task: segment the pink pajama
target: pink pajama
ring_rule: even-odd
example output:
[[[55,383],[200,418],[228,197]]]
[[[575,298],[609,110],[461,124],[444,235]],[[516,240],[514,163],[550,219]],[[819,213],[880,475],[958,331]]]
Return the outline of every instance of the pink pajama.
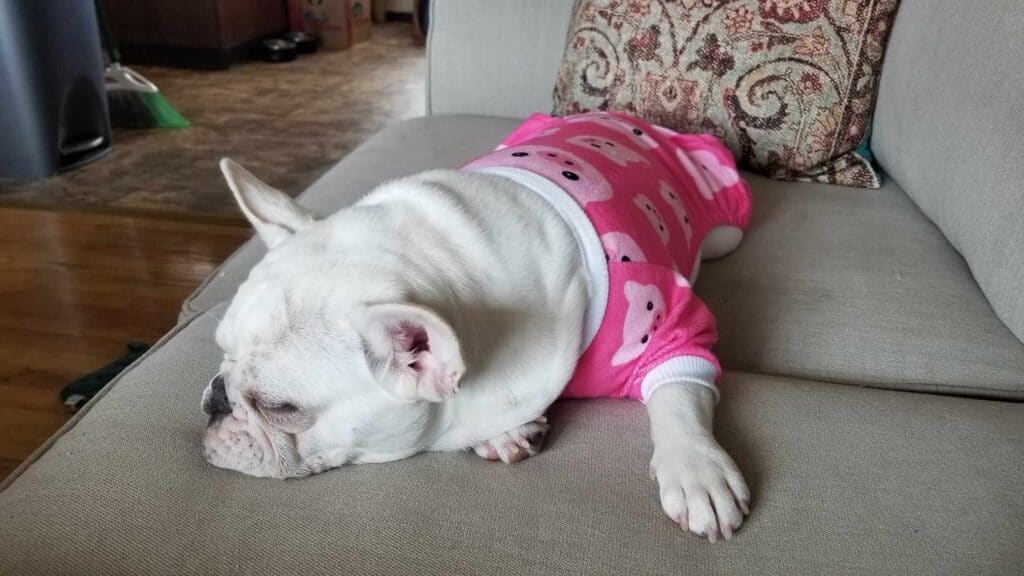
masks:
[[[538,175],[568,194],[583,210],[603,248],[608,282],[600,325],[579,360],[574,376],[563,392],[563,397],[628,397],[646,400],[658,385],[689,380],[714,388],[721,369],[711,349],[717,339],[714,317],[693,291],[688,281],[703,239],[715,226],[724,225],[746,228],[750,217],[751,199],[748,187],[739,175],[730,152],[713,136],[679,134],[619,113],[591,113],[559,118],[535,114],[507,137],[495,151],[466,165],[463,170],[519,169]]]

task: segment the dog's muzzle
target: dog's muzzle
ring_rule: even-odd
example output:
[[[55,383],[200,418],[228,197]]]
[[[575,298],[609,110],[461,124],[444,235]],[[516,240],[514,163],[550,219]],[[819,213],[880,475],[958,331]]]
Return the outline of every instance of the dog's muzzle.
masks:
[[[274,454],[268,438],[263,434],[258,425],[244,409],[234,410],[228,397],[223,376],[218,375],[210,383],[208,392],[204,396],[201,408],[210,418],[203,436],[204,455],[207,461],[218,467],[237,471],[256,476],[272,476],[272,469],[267,467]]]
[[[210,416],[210,426],[225,416],[232,413],[232,408],[226,392],[224,380],[223,376],[218,374],[211,382],[210,386],[211,390],[209,396],[203,404],[202,408],[205,413]]]

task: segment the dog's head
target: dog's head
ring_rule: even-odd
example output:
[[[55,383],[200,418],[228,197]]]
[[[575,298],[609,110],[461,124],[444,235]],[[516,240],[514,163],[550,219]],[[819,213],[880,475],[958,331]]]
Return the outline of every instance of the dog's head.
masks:
[[[455,392],[464,367],[456,335],[444,320],[428,309],[392,300],[385,282],[375,287],[374,279],[348,270],[336,250],[338,239],[330,218],[320,222],[286,195],[266,185],[229,159],[220,164],[240,208],[270,249],[233,298],[215,335],[223,354],[220,369],[204,391],[201,408],[210,416],[203,440],[205,458],[214,465],[254,475],[282,478],[307,475],[347,463],[387,461],[405,457],[422,450],[441,402]]]

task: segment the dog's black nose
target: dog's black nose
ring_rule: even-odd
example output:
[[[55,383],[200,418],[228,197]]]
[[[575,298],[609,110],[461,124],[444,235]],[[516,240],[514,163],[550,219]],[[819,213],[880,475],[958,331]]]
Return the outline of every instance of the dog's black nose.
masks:
[[[227,396],[223,376],[218,374],[211,382],[211,393],[207,402],[203,407],[205,412],[211,416],[211,421],[218,418],[231,413],[232,409]]]

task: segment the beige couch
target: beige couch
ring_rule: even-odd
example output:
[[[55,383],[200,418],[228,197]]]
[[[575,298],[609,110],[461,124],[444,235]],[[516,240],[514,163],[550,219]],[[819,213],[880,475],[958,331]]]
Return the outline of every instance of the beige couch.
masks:
[[[697,290],[719,318],[724,376],[716,433],[744,471],[754,493],[753,512],[734,540],[714,545],[683,533],[663,517],[646,470],[650,447],[643,408],[634,402],[560,402],[552,410],[553,431],[543,454],[513,466],[495,465],[468,454],[426,454],[402,462],[344,468],[304,480],[283,482],[245,477],[208,467],[199,455],[200,393],[219,362],[213,335],[219,312],[262,249],[252,241],[229,260],[183,307],[180,325],[111,385],[2,486],[0,494],[0,573],[493,574],[1022,574],[1024,554],[1024,290],[1024,18],[1015,1],[903,0],[890,43],[874,126],[874,150],[887,176],[880,191],[785,183],[748,175],[756,205],[750,233],[736,254],[705,266]],[[491,148],[526,113],[546,110],[572,3],[534,0],[435,0],[432,15],[428,117],[391,126],[346,158],[302,196],[303,203],[324,213],[344,206],[385,178],[434,167],[453,167]]]

